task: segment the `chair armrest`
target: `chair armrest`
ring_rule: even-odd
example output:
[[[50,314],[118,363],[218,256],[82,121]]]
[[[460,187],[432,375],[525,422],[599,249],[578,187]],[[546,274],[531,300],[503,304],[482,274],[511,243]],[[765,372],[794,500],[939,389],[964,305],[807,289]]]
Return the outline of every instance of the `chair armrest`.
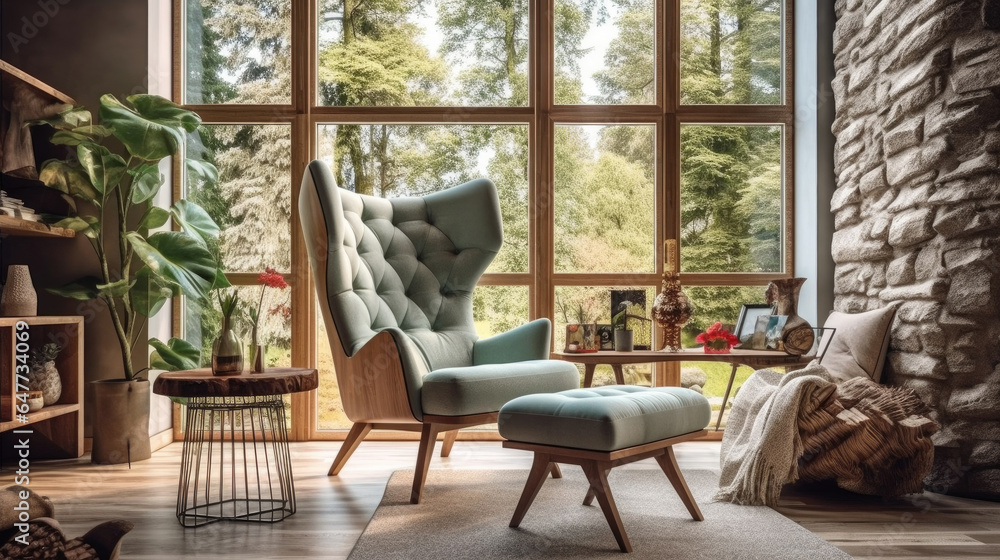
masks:
[[[473,347],[473,365],[509,363],[532,360],[547,359],[550,351],[551,325],[548,319],[542,318],[489,338],[478,340]]]

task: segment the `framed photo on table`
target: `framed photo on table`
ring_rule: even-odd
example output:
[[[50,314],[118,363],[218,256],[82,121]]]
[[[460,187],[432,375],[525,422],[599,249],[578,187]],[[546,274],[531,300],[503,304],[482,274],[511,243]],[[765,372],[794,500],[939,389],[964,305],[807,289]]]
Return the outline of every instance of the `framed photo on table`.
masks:
[[[774,308],[773,304],[743,304],[734,331],[734,333],[741,342],[739,348],[764,350],[763,339],[759,348],[755,347],[752,343],[752,339],[756,326],[758,317],[765,316],[769,316],[773,314]]]

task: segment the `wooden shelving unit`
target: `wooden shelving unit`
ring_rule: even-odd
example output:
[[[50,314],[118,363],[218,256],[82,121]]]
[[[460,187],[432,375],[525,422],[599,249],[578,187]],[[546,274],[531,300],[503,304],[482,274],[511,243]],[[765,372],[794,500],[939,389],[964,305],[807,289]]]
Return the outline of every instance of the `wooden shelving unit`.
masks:
[[[5,93],[11,90],[20,83],[26,84],[35,90],[48,96],[54,101],[75,105],[76,103],[72,98],[17,68],[4,61],[0,60],[0,84],[2,84],[2,92]]]
[[[0,234],[25,237],[40,237],[71,238],[75,237],[75,231],[67,229],[50,226],[39,222],[35,222],[7,216],[0,216]]]
[[[4,449],[9,449],[13,439],[17,437],[11,430],[32,430],[30,450],[31,459],[76,458],[84,453],[83,424],[83,318],[78,316],[45,316],[47,317],[0,318],[0,361],[3,365],[0,380],[0,438]],[[55,363],[62,381],[62,395],[57,403],[28,414],[26,422],[19,420],[16,410],[16,382],[15,371],[18,340],[16,326],[20,320],[29,325],[29,347],[34,348],[49,342],[56,342],[64,346]]]

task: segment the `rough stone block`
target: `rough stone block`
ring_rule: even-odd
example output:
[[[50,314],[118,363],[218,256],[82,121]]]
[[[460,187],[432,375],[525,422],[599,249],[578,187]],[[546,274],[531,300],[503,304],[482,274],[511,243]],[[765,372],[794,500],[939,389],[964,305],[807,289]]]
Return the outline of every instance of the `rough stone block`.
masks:
[[[870,236],[873,239],[878,240],[887,241],[888,237],[889,228],[891,224],[891,218],[884,216],[879,216],[874,219]]]
[[[860,213],[860,206],[856,204],[843,207],[835,215],[835,221],[834,225],[835,229],[842,229],[859,223],[862,219]]]
[[[922,242],[934,237],[935,233],[932,227],[934,212],[928,208],[909,211],[894,217],[889,234],[889,244],[897,249],[911,246]]]
[[[859,190],[867,197],[874,196],[888,188],[888,183],[885,177],[885,167],[884,165],[867,173],[859,180]]]
[[[947,238],[975,234],[988,230],[1000,228],[1000,209],[995,208],[987,209],[977,208],[973,202],[948,211],[940,210],[933,226],[938,233]]]
[[[991,315],[995,313],[996,303],[994,299],[991,279],[993,275],[991,271],[985,264],[981,263],[969,266],[951,272],[951,282],[947,297],[947,308],[950,313],[969,316]]]
[[[945,331],[939,326],[935,324],[922,324],[919,328],[919,336],[922,349],[930,355],[939,358],[945,356],[948,350],[947,337]]]
[[[834,47],[834,52],[839,52],[845,50],[854,36],[856,36],[861,29],[864,23],[864,15],[858,12],[846,14],[838,19],[833,37]]]
[[[940,246],[935,243],[930,243],[921,249],[918,254],[914,264],[915,279],[921,282],[935,278],[946,276],[946,272],[943,266],[943,259]]]
[[[842,186],[835,190],[831,200],[831,211],[836,212],[845,206],[859,203],[861,199],[860,193],[858,187],[853,184],[849,184],[845,182],[841,182]]]
[[[998,167],[998,155],[990,153],[985,153],[973,159],[963,162],[954,170],[939,177],[938,182],[943,183],[970,178],[977,175],[987,173],[997,173]]]
[[[937,184],[937,188],[928,201],[931,204],[954,203],[966,201],[994,198],[999,194],[995,177],[991,175],[979,175],[973,178],[944,182],[940,180]]]
[[[923,110],[936,95],[936,87],[931,79],[926,82],[918,83],[913,90],[899,98],[895,103],[890,103],[889,96],[880,104],[890,107],[884,124],[887,128],[891,128],[903,120]]]
[[[889,95],[892,100],[896,100],[900,98],[902,94],[919,85],[929,83],[940,71],[934,60],[933,56],[929,56],[919,63],[906,68],[893,77],[894,78],[890,87]]]
[[[995,262],[996,254],[990,247],[983,244],[976,243],[975,240],[968,240],[967,242],[950,245],[943,250],[945,266],[949,271],[956,271],[968,267],[977,267],[982,265],[982,263]]]
[[[933,185],[930,181],[922,184],[916,181],[910,181],[914,186],[910,188],[902,188],[891,205],[887,208],[887,212],[898,213],[920,206],[925,206],[931,195]]]
[[[838,311],[845,313],[860,313],[868,310],[868,298],[860,295],[839,296],[835,297],[834,308]]]
[[[889,355],[891,366],[894,372],[911,377],[944,380],[946,377],[946,370],[945,365],[942,361],[926,355],[915,353],[894,352]]]
[[[981,55],[975,59],[979,64],[972,64],[973,60],[966,65],[956,69],[951,76],[952,89],[958,94],[979,90],[986,90],[1000,85],[1000,56],[985,57]]]
[[[863,222],[860,224],[848,227],[834,232],[832,244],[832,255],[835,262],[839,264],[851,262],[874,260],[885,260],[891,256],[893,250],[883,241],[870,239],[868,235],[871,228]]]
[[[972,349],[963,351],[953,350],[947,353],[945,357],[949,373],[955,376],[972,374],[976,372],[977,368],[977,361]]]
[[[903,122],[885,135],[884,140],[884,154],[890,156],[900,152],[902,150],[916,146],[923,141],[924,117],[920,116]]]
[[[890,348],[895,351],[906,353],[917,353],[921,351],[921,347],[918,328],[904,323],[897,323],[891,334],[890,343]]]
[[[890,205],[895,202],[898,191],[891,189],[886,191],[880,196],[874,199],[868,198],[864,199],[862,203],[863,209],[863,214],[867,216],[878,216],[888,209]]]
[[[897,317],[902,321],[912,323],[922,323],[936,320],[941,312],[942,308],[942,304],[937,302],[919,301],[907,301],[902,304],[897,312]]]
[[[901,38],[897,42],[898,46],[893,56],[887,57],[882,66],[883,70],[894,71],[918,60],[934,47],[946,34],[949,29],[949,18],[953,16],[950,9],[931,15],[930,19]]]
[[[878,75],[878,69],[877,59],[872,59],[855,67],[850,74],[850,78],[848,88],[849,93],[856,92],[869,86],[874,78]]]
[[[887,283],[891,286],[897,286],[914,283],[915,278],[914,266],[917,257],[917,253],[912,253],[893,260],[889,265],[886,274]]]
[[[966,33],[959,36],[956,40],[953,47],[953,55],[955,62],[964,62],[1000,45],[1000,34],[994,33]]]
[[[969,459],[969,465],[975,467],[991,467],[995,468],[1000,467],[1000,443],[991,441],[984,441],[978,443],[974,446]]]
[[[964,332],[966,333],[957,334],[951,347],[955,349],[963,349],[976,348],[981,345],[981,337],[978,333],[972,332]]]
[[[865,288],[864,282],[858,273],[860,267],[848,265],[848,266],[838,268],[834,276],[834,295],[846,295],[864,292]]]
[[[907,301],[923,299],[940,301],[946,294],[948,287],[948,282],[942,279],[939,279],[922,283],[898,287],[890,287],[883,290],[879,297],[885,302],[899,301]]]
[[[1000,420],[1000,387],[995,383],[985,383],[971,388],[954,390],[948,402],[948,409],[950,414],[968,419]]]

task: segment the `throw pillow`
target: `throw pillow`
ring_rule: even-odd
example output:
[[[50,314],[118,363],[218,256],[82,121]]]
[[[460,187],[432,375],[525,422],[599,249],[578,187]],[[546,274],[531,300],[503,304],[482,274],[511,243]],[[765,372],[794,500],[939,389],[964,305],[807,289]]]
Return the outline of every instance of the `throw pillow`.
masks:
[[[834,333],[824,333],[824,339],[832,335],[832,339],[821,341],[821,348],[828,348],[821,362],[828,370],[834,381],[839,383],[855,377],[865,376],[878,384],[880,380],[886,357],[891,327],[898,305],[894,304],[881,309],[855,314],[832,312],[825,323],[823,328],[836,328]]]

